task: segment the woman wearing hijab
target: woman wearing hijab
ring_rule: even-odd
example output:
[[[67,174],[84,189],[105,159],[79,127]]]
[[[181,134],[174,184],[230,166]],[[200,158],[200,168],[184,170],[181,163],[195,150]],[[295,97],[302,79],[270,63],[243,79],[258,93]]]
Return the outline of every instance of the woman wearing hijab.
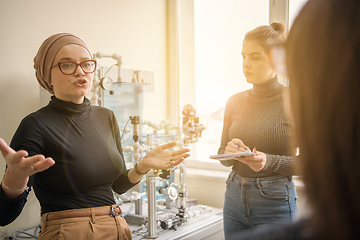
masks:
[[[165,144],[152,150],[130,170],[126,169],[122,150],[119,127],[113,112],[103,107],[91,106],[89,100],[84,96],[90,91],[96,67],[96,63],[84,42],[78,37],[68,33],[59,33],[51,36],[44,41],[34,59],[34,66],[38,83],[53,95],[48,105],[25,117],[21,122],[11,141],[10,147],[0,138],[0,149],[6,161],[7,167],[0,187],[0,226],[8,225],[18,217],[27,200],[28,193],[33,188],[41,207],[42,225],[38,240],[57,239],[60,235],[66,239],[131,239],[131,232],[126,222],[121,216],[121,208],[115,204],[112,190],[121,194],[137,184],[150,168],[161,169],[168,169],[180,163],[188,156],[188,149],[176,151],[164,151],[175,146],[176,142]]]

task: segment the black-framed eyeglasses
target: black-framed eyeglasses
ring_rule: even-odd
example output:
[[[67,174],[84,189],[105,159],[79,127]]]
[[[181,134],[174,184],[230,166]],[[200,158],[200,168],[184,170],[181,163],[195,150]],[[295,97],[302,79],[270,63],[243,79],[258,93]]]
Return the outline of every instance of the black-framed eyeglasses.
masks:
[[[79,63],[77,63],[70,61],[68,61],[60,62],[50,68],[53,68],[57,66],[58,66],[61,72],[66,75],[70,75],[74,74],[78,66],[80,66],[82,70],[86,73],[93,73],[96,69],[97,62],[94,60],[87,60]]]

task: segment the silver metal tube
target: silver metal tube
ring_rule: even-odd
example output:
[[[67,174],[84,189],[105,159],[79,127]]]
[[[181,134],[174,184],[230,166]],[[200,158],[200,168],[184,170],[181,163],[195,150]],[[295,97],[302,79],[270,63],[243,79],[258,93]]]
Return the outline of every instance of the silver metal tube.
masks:
[[[155,139],[154,134],[148,134],[147,137],[147,145],[149,146],[153,146],[154,142],[154,137]]]
[[[146,180],[147,187],[148,207],[148,234],[147,238],[156,238],[157,236],[157,228],[156,209],[156,176],[152,175],[147,175]]]
[[[140,215],[142,215],[142,199],[140,196],[140,199],[136,199],[135,202],[135,214]]]
[[[179,204],[181,208],[186,209],[186,200],[187,196],[186,185],[186,172],[185,165],[186,164],[183,163],[179,164],[180,168],[180,180],[179,197]]]

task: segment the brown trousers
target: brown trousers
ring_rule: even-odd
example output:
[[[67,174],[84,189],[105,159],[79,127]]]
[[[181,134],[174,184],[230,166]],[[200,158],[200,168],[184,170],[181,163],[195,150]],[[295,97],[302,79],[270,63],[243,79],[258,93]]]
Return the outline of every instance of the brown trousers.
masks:
[[[41,231],[37,240],[100,240],[104,239],[109,240],[131,240],[132,238],[130,229],[124,218],[120,214],[115,216],[109,215],[103,215],[97,216],[93,215],[88,217],[76,217],[53,220],[47,220],[45,213],[42,219]],[[70,210],[73,211],[82,211],[80,210]]]

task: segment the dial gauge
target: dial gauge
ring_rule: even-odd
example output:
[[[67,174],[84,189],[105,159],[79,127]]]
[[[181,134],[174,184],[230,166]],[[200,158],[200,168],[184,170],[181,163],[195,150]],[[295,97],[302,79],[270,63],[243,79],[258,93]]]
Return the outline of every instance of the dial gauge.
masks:
[[[113,84],[113,82],[111,78],[109,77],[104,77],[100,79],[100,86],[105,90],[110,90],[112,88]]]

